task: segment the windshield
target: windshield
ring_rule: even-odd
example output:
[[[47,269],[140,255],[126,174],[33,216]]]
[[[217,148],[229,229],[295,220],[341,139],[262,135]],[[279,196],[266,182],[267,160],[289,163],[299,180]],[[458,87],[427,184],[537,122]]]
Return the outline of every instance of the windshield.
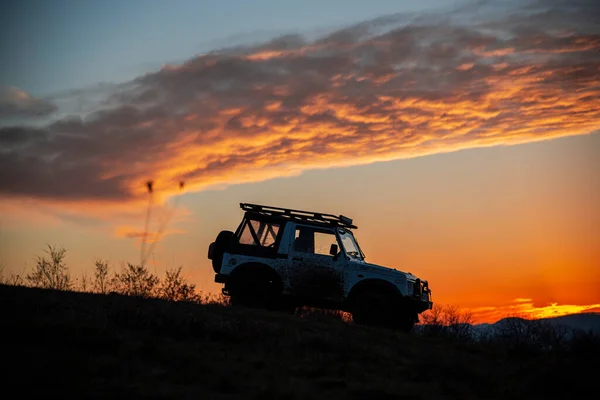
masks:
[[[364,259],[364,255],[360,249],[354,237],[351,232],[344,229],[339,229],[339,233],[340,239],[346,253],[351,257],[355,259],[362,260]]]

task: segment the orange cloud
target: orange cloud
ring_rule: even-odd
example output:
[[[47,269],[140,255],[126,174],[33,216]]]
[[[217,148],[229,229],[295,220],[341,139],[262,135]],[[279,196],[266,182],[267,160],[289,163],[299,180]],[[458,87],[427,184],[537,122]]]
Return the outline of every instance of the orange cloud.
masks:
[[[569,135],[587,134],[600,129],[600,67],[597,57],[600,41],[589,15],[575,7],[571,14],[549,14],[546,9],[504,17],[496,17],[476,25],[447,25],[424,20],[418,25],[410,25],[392,16],[352,26],[308,43],[300,36],[288,35],[259,46],[223,50],[200,55],[179,66],[168,66],[119,87],[102,108],[85,116],[55,121],[46,126],[7,126],[0,128],[0,197],[35,198],[61,202],[115,204],[140,201],[146,194],[145,181],[153,179],[159,196],[177,193],[180,180],[190,190],[297,174],[309,169],[356,165],[476,147],[522,143]],[[531,30],[522,29],[522,21],[531,21]]]
[[[529,298],[517,298],[513,300],[513,302],[518,303],[531,303],[533,300]]]
[[[555,317],[586,312],[600,312],[600,304],[575,305],[552,303],[540,306],[536,306],[532,299],[527,299],[517,298],[511,303],[500,306],[494,306],[478,307],[464,310],[473,314],[475,322],[480,323],[486,322],[492,323],[509,316],[517,316],[534,319]]]

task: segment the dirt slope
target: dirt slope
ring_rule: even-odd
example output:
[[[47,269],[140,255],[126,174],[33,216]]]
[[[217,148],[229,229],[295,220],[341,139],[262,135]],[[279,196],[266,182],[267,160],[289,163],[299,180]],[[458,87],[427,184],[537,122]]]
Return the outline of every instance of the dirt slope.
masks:
[[[452,342],[448,340],[368,328],[333,320],[323,321],[254,310],[139,299],[113,295],[99,295],[5,286],[0,286],[1,329],[4,334],[2,358],[6,371],[3,375],[4,390],[17,389],[20,395],[52,396],[86,398],[127,397],[218,399],[309,399],[313,398],[362,399],[417,399],[574,398],[594,389],[598,369],[583,368],[582,361],[598,359],[598,347],[550,353],[512,353],[494,346]]]

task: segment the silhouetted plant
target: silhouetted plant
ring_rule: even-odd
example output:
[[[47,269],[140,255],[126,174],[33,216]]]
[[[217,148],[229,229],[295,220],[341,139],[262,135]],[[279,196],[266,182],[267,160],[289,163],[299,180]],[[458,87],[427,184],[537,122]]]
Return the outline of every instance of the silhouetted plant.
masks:
[[[108,262],[99,259],[95,261],[94,268],[94,277],[92,283],[92,290],[97,293],[106,294],[110,292],[111,286],[111,281],[109,278],[109,267]]]
[[[48,255],[36,257],[36,264],[32,273],[27,275],[26,279],[31,286],[61,290],[67,290],[71,288],[72,284],[69,273],[64,261],[66,249],[62,248],[58,249],[48,244],[48,248],[43,251]]]
[[[14,273],[11,273],[9,277],[6,280],[6,284],[14,286],[23,286],[25,285],[25,281],[22,276],[22,275]]]
[[[472,314],[460,310],[458,306],[446,305],[445,306],[434,304],[433,309],[422,314],[422,324],[421,331],[426,334],[435,335],[443,335],[452,339],[465,340],[473,340],[473,319]]]
[[[465,340],[469,340],[473,338],[473,317],[471,313],[465,311],[461,311],[458,306],[449,305],[445,307],[445,314],[447,334],[454,339]]]
[[[437,334],[443,332],[445,329],[445,318],[443,314],[443,306],[437,304],[434,304],[432,309],[425,312],[421,314],[422,324],[422,329],[425,333],[432,334]]]
[[[7,276],[5,274],[5,265],[4,260],[0,259],[0,284],[13,285],[23,285],[24,283],[22,277],[18,274],[16,274],[12,272]]]
[[[312,319],[322,321],[336,320],[346,322],[352,322],[352,316],[350,313],[339,310],[331,309],[325,309],[307,306],[303,306],[296,309],[295,314],[302,318]]]
[[[139,265],[134,265],[127,262],[127,267],[120,273],[115,274],[114,281],[116,291],[121,294],[132,296],[151,297],[154,295],[160,281],[158,277],[149,272],[146,267]]]
[[[584,354],[587,358],[591,354],[596,354],[600,355],[600,333],[591,331],[586,331],[579,329],[581,330],[576,330],[567,338],[569,338],[566,349],[573,354]]]
[[[74,285],[73,285],[76,290],[80,290],[82,292],[88,292],[89,286],[89,280],[86,274],[84,273],[83,273],[80,278],[76,278],[75,281]]]
[[[227,306],[231,305],[230,298],[229,296],[226,296],[221,293],[217,293],[219,294],[209,294],[204,296],[200,295],[199,294],[201,304],[208,305],[212,305]]]
[[[176,269],[167,270],[164,278],[158,290],[158,297],[166,300],[175,301],[188,301],[199,302],[200,298],[195,289],[195,285],[187,283],[181,272],[182,266]]]

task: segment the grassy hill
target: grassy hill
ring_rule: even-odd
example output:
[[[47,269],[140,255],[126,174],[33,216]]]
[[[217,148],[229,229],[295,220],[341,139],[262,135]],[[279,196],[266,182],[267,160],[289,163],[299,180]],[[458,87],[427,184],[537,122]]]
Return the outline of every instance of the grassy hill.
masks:
[[[321,320],[246,309],[109,295],[57,291],[0,285],[1,313],[0,323],[3,335],[4,392],[15,389],[20,396],[79,398],[136,397],[214,399],[300,399],[323,398],[356,399],[420,399],[573,398],[595,392],[598,369],[581,367],[591,360],[596,366],[600,351],[599,341],[583,340],[556,351],[510,350],[500,345],[457,342],[443,338],[401,333],[359,326],[332,319]]]

